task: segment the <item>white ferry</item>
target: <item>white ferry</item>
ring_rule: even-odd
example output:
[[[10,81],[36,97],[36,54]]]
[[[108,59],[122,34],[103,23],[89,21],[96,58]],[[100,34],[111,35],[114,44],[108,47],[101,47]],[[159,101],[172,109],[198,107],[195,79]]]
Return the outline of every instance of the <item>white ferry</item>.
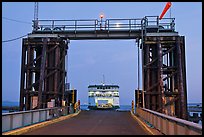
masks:
[[[120,107],[119,102],[119,86],[117,85],[113,85],[101,84],[99,85],[89,85],[88,88],[88,108],[91,109],[116,109]]]

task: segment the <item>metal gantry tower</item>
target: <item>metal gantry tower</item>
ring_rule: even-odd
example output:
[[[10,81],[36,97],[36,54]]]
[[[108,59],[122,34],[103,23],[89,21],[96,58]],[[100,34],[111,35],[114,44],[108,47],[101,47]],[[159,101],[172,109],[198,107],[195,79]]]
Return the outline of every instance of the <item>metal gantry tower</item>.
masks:
[[[94,20],[37,20],[37,28],[35,25],[35,19],[32,34],[28,35],[28,38],[23,39],[22,55],[20,104],[21,110],[26,109],[26,110],[33,109],[33,106],[40,108],[45,108],[47,103],[51,99],[55,99],[55,102],[61,102],[64,98],[65,76],[65,56],[67,52],[67,41],[72,40],[108,39],[137,39],[138,47],[140,43],[142,68],[142,89],[137,88],[137,107],[142,107],[176,117],[180,118],[187,119],[187,95],[185,61],[185,37],[178,34],[175,30],[175,18],[164,18],[160,21],[158,16],[145,16],[144,18],[130,19],[106,19],[103,26],[100,25],[100,21],[96,19]],[[117,24],[121,21],[120,25]]]
[[[187,119],[187,108],[186,81],[185,72],[186,74],[185,65],[185,40],[184,36],[146,36],[144,40],[144,46],[142,51],[143,57],[142,72],[143,70],[143,87],[145,104],[145,108],[159,112],[169,115],[174,116],[185,119]]]
[[[52,100],[50,99],[55,99],[55,106],[61,106],[64,99],[65,84],[65,57],[67,53],[67,42],[66,40],[57,37],[53,38],[23,38],[22,53],[21,78],[20,105],[20,110],[29,110],[38,108],[38,109],[42,108],[46,108],[48,104],[46,104]]]

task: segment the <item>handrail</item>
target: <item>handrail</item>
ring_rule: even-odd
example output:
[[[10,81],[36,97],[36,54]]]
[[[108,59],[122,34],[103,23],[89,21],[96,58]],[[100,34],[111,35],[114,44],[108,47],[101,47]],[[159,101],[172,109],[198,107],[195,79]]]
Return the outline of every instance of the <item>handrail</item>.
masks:
[[[107,19],[103,21],[96,19],[89,19],[69,20],[37,20],[37,29],[36,26],[36,20],[33,20],[33,31],[37,32],[38,31],[68,31],[72,30],[79,31],[83,29],[104,30],[108,30],[108,31],[116,29],[118,30],[122,29],[133,30],[140,30],[143,28],[141,27],[147,28],[148,26],[151,27],[153,22],[153,25],[159,28],[159,26],[163,26],[163,29],[170,29],[174,31],[175,29],[175,22],[174,24],[175,18],[164,18],[160,20],[159,20],[158,16],[146,16],[143,18],[129,18],[131,19],[124,18],[126,19],[119,18]],[[143,24],[142,20],[145,20],[144,24]],[[153,17],[153,20],[149,20],[152,19]]]
[[[153,111],[148,109],[142,108],[144,110],[151,113],[164,118],[172,121],[176,121],[177,123],[184,124],[188,126],[189,126],[199,129],[197,130],[202,130],[202,126],[196,123],[195,123],[182,119],[170,116],[157,112]]]
[[[182,119],[166,115],[158,112],[143,108],[137,108],[136,110],[136,114],[137,114],[143,119],[151,124],[157,129],[161,131],[162,133],[167,134],[186,134],[186,135],[190,134],[202,134],[202,126],[198,124]]]
[[[22,111],[13,112],[11,114],[10,112],[8,113],[2,113],[2,116],[11,115],[20,114],[25,113],[36,112],[40,111],[51,110],[56,109],[59,107],[55,107],[51,108],[39,109],[32,110]]]
[[[5,132],[20,128],[31,125],[48,120],[56,118],[61,116],[68,115],[68,114],[77,112],[79,108],[76,108],[76,110],[74,110],[73,106],[66,106],[64,107],[57,107],[41,109],[31,110],[23,111],[8,113],[3,113],[2,116],[2,133]]]

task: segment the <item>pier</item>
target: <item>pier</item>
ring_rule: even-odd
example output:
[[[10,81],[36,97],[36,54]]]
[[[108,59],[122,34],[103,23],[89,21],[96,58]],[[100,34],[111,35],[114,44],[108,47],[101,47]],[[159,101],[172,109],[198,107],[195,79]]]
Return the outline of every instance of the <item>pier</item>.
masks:
[[[120,19],[112,19],[100,20],[96,19],[74,20],[37,20],[33,20],[33,31],[27,35],[27,37],[22,39],[22,49],[21,68],[20,83],[19,112],[7,113],[2,115],[2,135],[13,135],[17,134],[26,135],[202,135],[202,126],[198,124],[188,121],[187,100],[186,66],[185,45],[185,36],[181,36],[175,29],[175,18],[159,18],[159,16],[145,16],[142,18]],[[77,89],[66,89],[65,79],[67,79],[69,74],[65,68],[65,59],[68,55],[70,41],[75,40],[111,40],[135,40],[138,50],[138,80],[138,88],[133,91],[135,100],[132,100],[132,109],[129,111],[105,110],[92,110],[86,111],[80,109],[80,100],[77,100]],[[142,88],[139,87],[141,81]],[[92,103],[97,103],[94,99]],[[115,92],[115,96],[119,96]],[[139,68],[143,69],[140,72]]]

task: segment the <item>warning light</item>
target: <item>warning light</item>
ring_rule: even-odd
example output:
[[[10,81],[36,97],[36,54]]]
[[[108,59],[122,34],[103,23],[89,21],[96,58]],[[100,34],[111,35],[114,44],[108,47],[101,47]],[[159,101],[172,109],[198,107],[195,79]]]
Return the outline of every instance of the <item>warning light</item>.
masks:
[[[103,18],[105,16],[102,14],[101,13],[100,18]]]
[[[100,12],[99,17],[102,18],[100,19],[105,18],[105,16],[103,12]]]

